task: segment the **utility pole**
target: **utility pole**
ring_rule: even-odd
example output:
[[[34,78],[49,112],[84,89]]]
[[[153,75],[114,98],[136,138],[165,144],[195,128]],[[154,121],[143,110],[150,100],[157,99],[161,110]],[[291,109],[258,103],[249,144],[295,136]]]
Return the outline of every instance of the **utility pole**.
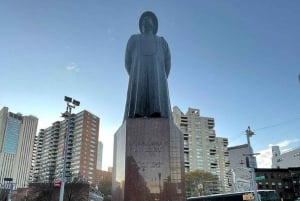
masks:
[[[250,187],[251,187],[254,193],[254,195],[255,201],[259,201],[256,186],[256,182],[255,177],[256,179],[255,171],[255,167],[253,165],[254,159],[254,155],[253,151],[251,147],[250,141],[250,137],[251,137],[255,134],[251,130],[249,125],[246,131],[247,140],[248,150],[248,163],[249,167],[248,168],[250,169],[251,179]]]

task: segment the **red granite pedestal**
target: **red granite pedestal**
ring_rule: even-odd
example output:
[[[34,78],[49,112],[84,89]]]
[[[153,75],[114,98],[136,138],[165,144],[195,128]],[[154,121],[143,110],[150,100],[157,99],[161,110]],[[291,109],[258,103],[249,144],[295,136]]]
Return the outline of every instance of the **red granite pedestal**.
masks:
[[[112,200],[116,201],[185,201],[184,175],[183,142],[183,135],[175,125],[169,119],[161,118],[135,118],[133,119],[127,119],[115,134],[114,145],[114,158]]]

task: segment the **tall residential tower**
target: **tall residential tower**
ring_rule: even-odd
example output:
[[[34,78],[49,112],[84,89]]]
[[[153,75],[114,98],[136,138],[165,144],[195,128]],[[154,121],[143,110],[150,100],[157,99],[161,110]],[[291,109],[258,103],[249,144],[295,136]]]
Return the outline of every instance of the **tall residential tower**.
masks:
[[[100,118],[85,110],[76,114],[72,114],[70,121],[70,130],[67,150],[65,150],[65,144],[67,125],[67,120],[59,121],[54,122],[50,127],[40,130],[35,143],[36,150],[33,163],[33,169],[32,182],[50,182],[61,177],[61,175],[63,164],[63,155],[64,151],[67,151],[66,168],[66,177],[70,180],[75,177],[78,177],[89,182],[93,182],[93,176],[96,169],[97,162],[99,127]]]
[[[35,135],[37,130],[38,119],[33,116],[23,116],[22,114],[9,112],[9,110],[7,107],[3,107],[0,111],[0,179],[0,183],[2,183],[4,178],[12,178],[15,185],[14,188],[27,187],[28,185],[29,175],[30,171],[33,148]]]
[[[100,140],[98,143],[98,147],[97,162],[97,168],[98,170],[102,170],[102,158],[103,148],[103,144]]]
[[[209,117],[201,117],[199,109],[189,108],[185,115],[176,105],[173,109],[173,115],[174,121],[177,126],[182,132],[184,136],[184,150],[185,172],[196,170],[203,170],[211,173],[218,176],[221,183],[220,187],[220,191],[230,191],[230,187],[228,185],[228,179],[229,164],[229,154],[227,149],[228,143],[228,139],[226,138],[216,137],[214,128],[215,124],[214,119]]]

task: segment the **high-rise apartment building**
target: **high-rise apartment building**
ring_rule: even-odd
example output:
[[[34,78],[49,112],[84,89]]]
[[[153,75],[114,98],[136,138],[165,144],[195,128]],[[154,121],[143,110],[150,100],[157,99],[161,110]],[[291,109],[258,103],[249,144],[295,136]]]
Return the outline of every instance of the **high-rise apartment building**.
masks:
[[[102,158],[103,148],[103,144],[100,140],[98,143],[98,147],[97,162],[97,168],[98,170],[102,170]]]
[[[24,116],[19,113],[16,114],[8,111],[10,110],[6,107],[3,107],[0,111],[0,179],[1,177],[0,183],[2,183],[4,178],[12,178],[15,185],[14,188],[27,187],[28,185],[32,155],[35,135],[37,130],[38,119],[33,116]]]
[[[93,176],[95,172],[97,164],[98,142],[100,118],[85,110],[83,111],[72,115],[70,119],[70,124],[69,141],[65,143],[67,131],[67,120],[59,121],[54,122],[50,127],[40,130],[35,141],[35,146],[36,150],[34,155],[32,177],[32,182],[50,182],[61,177],[63,165],[63,155],[64,151],[67,151],[66,164],[66,177],[71,181],[75,176],[93,183]]]
[[[216,137],[214,128],[215,124],[214,119],[209,117],[201,117],[199,109],[189,108],[185,115],[176,105],[173,109],[173,115],[174,121],[177,126],[182,132],[184,136],[184,150],[185,172],[193,171],[198,169],[206,171],[218,176],[221,183],[220,187],[220,191],[225,192],[231,191],[228,185],[228,180],[229,162],[229,154],[227,149],[228,143],[228,139],[226,138]]]

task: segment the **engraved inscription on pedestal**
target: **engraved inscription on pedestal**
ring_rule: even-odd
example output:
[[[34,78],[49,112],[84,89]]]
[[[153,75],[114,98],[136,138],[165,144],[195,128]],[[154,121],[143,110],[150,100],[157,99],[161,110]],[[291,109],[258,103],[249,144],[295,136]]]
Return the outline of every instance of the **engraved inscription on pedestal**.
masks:
[[[113,191],[113,201],[123,201],[123,199],[114,199],[117,198],[123,198],[127,201],[153,200],[164,201],[170,200],[175,201],[180,201],[184,200],[184,185],[182,180],[183,168],[182,160],[183,156],[182,138],[182,134],[176,132],[176,128],[170,123],[168,119],[152,118],[140,118],[136,119],[128,119],[116,134],[115,143],[119,144],[119,148],[115,146],[115,152],[114,165],[116,168],[116,173],[114,170],[114,178],[123,178],[123,182],[114,182]],[[125,139],[126,143],[125,150],[121,150],[122,144],[118,143],[120,139]],[[120,173],[120,164],[126,168],[124,174]]]
[[[170,163],[169,159],[170,141],[170,136],[169,121],[166,119],[127,119],[127,136],[126,140],[128,141],[126,152],[127,157],[131,159],[136,164],[126,163],[126,172],[128,175],[126,176],[125,189],[131,191],[130,186],[131,183],[135,183],[137,181],[132,180],[132,174],[135,174],[136,169],[135,168],[137,165],[139,176],[140,174],[144,181],[144,187],[150,194],[155,199],[160,199],[164,190],[163,182],[165,182],[170,176]]]

